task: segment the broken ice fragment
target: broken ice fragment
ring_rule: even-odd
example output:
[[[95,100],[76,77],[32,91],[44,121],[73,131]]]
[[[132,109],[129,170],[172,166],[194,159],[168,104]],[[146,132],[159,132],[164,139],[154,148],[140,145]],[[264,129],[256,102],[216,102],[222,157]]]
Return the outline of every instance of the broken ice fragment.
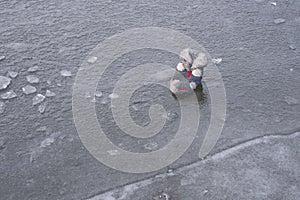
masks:
[[[51,137],[49,138],[48,138],[42,141],[41,143],[41,147],[45,147],[50,146],[53,142],[54,144],[54,139],[55,138]]]
[[[39,132],[43,132],[47,130],[47,127],[45,126],[44,126],[37,128],[36,131]]]
[[[67,70],[63,70],[59,73],[61,73],[61,76],[66,77],[71,77],[72,75],[70,71]]]
[[[45,97],[45,96],[41,94],[37,94],[33,99],[33,106],[38,104],[44,101]]]
[[[114,99],[119,98],[119,95],[115,93],[111,93],[109,96],[109,98]]]
[[[11,79],[7,77],[3,76],[0,76],[0,90],[6,89],[10,84],[11,83]]]
[[[298,100],[294,98],[289,96],[285,96],[284,98],[287,104],[290,105],[294,105],[298,104]]]
[[[97,57],[92,57],[88,58],[87,62],[88,60],[88,63],[92,64],[96,62],[97,61]]]
[[[38,69],[38,66],[32,66],[34,67],[30,67],[28,70],[28,72],[33,72],[38,71],[39,67]]]
[[[276,6],[278,4],[275,2],[270,2],[270,4]]]
[[[3,114],[5,110],[5,103],[4,102],[0,102],[0,114]]]
[[[212,61],[214,64],[218,64],[222,62],[222,58],[215,58],[217,59],[212,59]]]
[[[5,56],[0,56],[0,61],[4,60],[5,58]]]
[[[26,95],[34,93],[37,91],[35,87],[30,85],[28,85],[22,88],[23,93],[27,94]]]
[[[280,24],[285,22],[285,19],[279,18],[277,19],[275,19],[274,22],[276,24]]]
[[[45,104],[41,104],[40,106],[39,104],[38,111],[42,114],[45,112],[46,106]]]
[[[11,90],[5,93],[1,94],[1,98],[6,100],[7,99],[11,99],[17,97],[17,94],[13,91]]]
[[[104,94],[100,91],[96,91],[95,94],[96,97],[100,97]]]
[[[86,92],[85,94],[85,98],[89,99],[90,97],[91,99],[91,96],[89,92]]]
[[[18,76],[18,72],[12,71],[8,71],[8,75],[12,78],[16,78]]]
[[[45,96],[48,97],[52,97],[56,95],[55,93],[49,90],[46,90],[46,92]]]
[[[107,152],[111,155],[113,156],[118,155],[120,155],[120,152],[117,150],[108,150]]]
[[[28,82],[33,84],[34,83],[39,83],[39,78],[34,75],[29,75],[25,77],[27,78],[26,79]]]
[[[155,142],[151,142],[144,145],[144,147],[145,149],[150,150],[154,150],[158,148],[158,144]]]
[[[296,50],[296,47],[292,45],[291,45],[288,47],[292,50]]]

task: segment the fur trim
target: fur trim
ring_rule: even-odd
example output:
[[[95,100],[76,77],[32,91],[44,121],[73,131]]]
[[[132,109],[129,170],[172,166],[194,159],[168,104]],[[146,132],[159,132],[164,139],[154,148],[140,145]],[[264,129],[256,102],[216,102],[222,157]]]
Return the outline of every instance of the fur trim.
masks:
[[[200,68],[201,67],[205,67],[207,64],[207,58],[205,54],[203,53],[198,53],[198,54],[193,63],[191,68],[194,69]]]
[[[184,59],[189,63],[191,64],[193,61],[191,54],[190,49],[186,48],[188,49],[183,49],[180,53],[180,57]]]
[[[185,68],[184,67],[182,63],[178,63],[177,68],[177,70],[182,72],[182,70],[183,72]]]
[[[197,77],[201,77],[202,75],[202,71],[199,69],[196,69],[192,70],[192,72],[193,76]]]

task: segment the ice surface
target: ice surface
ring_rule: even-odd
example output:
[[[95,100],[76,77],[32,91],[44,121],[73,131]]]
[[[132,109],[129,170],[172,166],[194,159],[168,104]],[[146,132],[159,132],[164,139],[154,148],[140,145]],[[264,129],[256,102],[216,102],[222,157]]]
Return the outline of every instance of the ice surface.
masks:
[[[36,105],[44,101],[46,97],[45,96],[41,94],[37,94],[33,99],[33,105]]]
[[[26,86],[22,88],[23,93],[27,94],[25,95],[31,94],[36,92],[37,90],[34,86],[28,85],[26,85]]]
[[[11,99],[17,97],[17,94],[12,90],[9,91],[5,93],[1,94],[1,98],[6,100],[7,99]]]
[[[88,58],[87,62],[88,60],[88,63],[92,64],[96,62],[97,61],[97,57],[92,57]]]
[[[0,90],[6,89],[10,84],[11,83],[11,79],[7,77],[3,76],[0,76]]]
[[[96,97],[100,97],[104,94],[100,91],[96,91],[95,94]]]
[[[280,24],[285,22],[285,19],[279,18],[277,19],[275,19],[274,22],[276,24]]]
[[[56,95],[55,93],[49,90],[46,90],[46,92],[45,96],[48,97],[52,97]]]
[[[158,144],[155,142],[151,142],[144,145],[144,147],[145,149],[150,150],[154,150],[158,148]]]
[[[61,76],[66,77],[71,77],[72,75],[70,71],[67,70],[63,70],[59,73],[61,73]]]
[[[220,64],[222,62],[222,58],[214,58],[213,60],[212,58],[212,62],[215,64]]]
[[[46,106],[44,103],[40,105],[39,104],[38,110],[41,114],[45,112]]]
[[[5,56],[0,56],[0,61],[4,60],[5,58]]]
[[[298,104],[298,100],[294,98],[289,96],[285,96],[284,98],[287,104],[290,105],[294,105]]]
[[[28,82],[33,84],[34,83],[39,83],[39,78],[37,76],[33,75],[30,75],[26,76],[26,79]]]
[[[18,72],[12,71],[8,71],[8,75],[12,78],[16,78],[18,76]]]
[[[5,110],[5,103],[4,102],[0,102],[0,114],[3,114]]]
[[[39,67],[37,66],[32,66],[34,67],[30,67],[28,70],[28,72],[33,72],[38,71]]]
[[[115,93],[111,93],[109,96],[109,98],[114,99],[119,98],[119,95]]]

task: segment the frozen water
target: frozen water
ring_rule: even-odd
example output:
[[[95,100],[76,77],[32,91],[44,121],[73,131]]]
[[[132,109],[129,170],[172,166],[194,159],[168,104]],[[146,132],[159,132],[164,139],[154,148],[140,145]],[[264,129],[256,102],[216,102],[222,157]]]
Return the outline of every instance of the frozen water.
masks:
[[[275,2],[270,2],[270,4],[276,6],[278,4]]]
[[[12,90],[9,91],[5,93],[1,94],[1,98],[4,99],[11,99],[17,97],[17,94]]]
[[[289,96],[285,96],[284,98],[287,104],[290,105],[294,105],[298,104],[298,100],[294,98]]]
[[[113,156],[116,155],[120,155],[120,152],[117,150],[108,150],[110,151],[106,151],[111,155]]]
[[[6,89],[10,84],[11,83],[11,79],[7,77],[3,76],[0,76],[0,90]]]
[[[41,142],[41,147],[45,147],[49,146],[54,143],[55,139],[54,141],[54,137],[51,137],[47,138]]]
[[[8,71],[8,75],[12,78],[16,78],[18,76],[18,72],[12,71]]]
[[[89,99],[90,97],[91,99],[91,96],[89,92],[86,92],[85,94],[85,98]]]
[[[5,110],[5,103],[4,102],[0,102],[0,114],[3,114]]]
[[[96,97],[100,97],[104,94],[100,91],[96,91],[95,94]]]
[[[63,70],[59,73],[61,73],[61,76],[66,77],[71,77],[72,75],[70,71],[67,70]]]
[[[39,132],[43,132],[47,130],[47,127],[45,126],[44,126],[37,128],[36,131]]]
[[[158,148],[158,144],[155,142],[151,142],[144,145],[144,147],[145,149],[150,150],[154,150]]]
[[[26,86],[22,88],[23,93],[27,94],[26,95],[34,93],[37,91],[35,87],[30,85],[26,85]]]
[[[39,78],[34,75],[29,75],[25,77],[27,78],[26,79],[28,82],[33,84],[34,83],[39,83]]]
[[[36,105],[42,102],[43,102],[46,97],[45,96],[41,94],[37,94],[33,99],[33,105]]]
[[[119,98],[119,95],[115,93],[111,93],[109,96],[109,98],[114,99]]]
[[[212,62],[215,64],[220,64],[222,62],[222,58],[214,58],[216,59],[212,59]]]
[[[296,47],[294,45],[290,45],[289,48],[292,50],[296,50]]]
[[[39,104],[38,111],[42,114],[45,112],[46,106],[44,103],[40,105]]]
[[[177,117],[178,119],[178,114],[175,112],[171,112],[167,113],[167,119],[168,121],[172,121],[176,119]]]
[[[274,22],[276,24],[280,24],[285,22],[285,19],[279,18],[277,19],[275,19]]]
[[[4,60],[5,58],[5,56],[0,56],[0,61]]]
[[[92,64],[96,62],[97,61],[97,57],[92,57],[88,58],[87,62],[88,60],[88,63]]]
[[[46,92],[45,96],[48,97],[52,97],[56,95],[55,93],[49,90],[46,90]]]
[[[32,66],[34,67],[30,67],[28,70],[28,72],[33,72],[38,71],[39,67],[37,66]]]

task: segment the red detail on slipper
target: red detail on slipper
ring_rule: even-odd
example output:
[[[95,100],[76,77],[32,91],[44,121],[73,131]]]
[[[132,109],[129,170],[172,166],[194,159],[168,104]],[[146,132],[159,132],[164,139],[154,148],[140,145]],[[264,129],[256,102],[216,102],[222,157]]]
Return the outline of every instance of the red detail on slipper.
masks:
[[[186,90],[186,88],[179,88],[179,90]]]
[[[188,71],[187,75],[188,77],[189,79],[192,73],[192,71]]]

